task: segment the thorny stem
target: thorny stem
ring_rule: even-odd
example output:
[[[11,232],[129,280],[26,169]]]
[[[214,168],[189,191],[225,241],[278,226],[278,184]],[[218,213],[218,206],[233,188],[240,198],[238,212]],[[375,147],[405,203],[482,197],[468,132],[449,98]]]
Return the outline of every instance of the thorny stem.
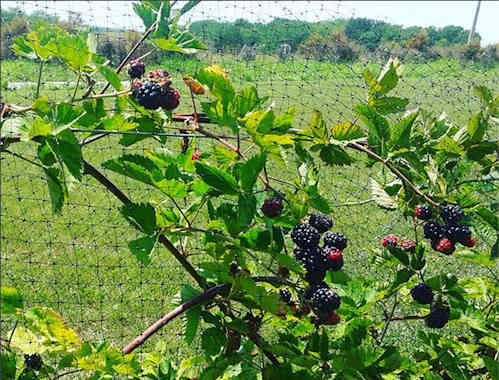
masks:
[[[346,146],[356,150],[361,151],[366,153],[370,156],[383,163],[387,167],[398,177],[405,183],[417,194],[421,197],[425,199],[427,202],[436,207],[440,206],[439,204],[425,194],[420,191],[408,178],[395,167],[394,167],[392,163],[376,154],[366,147],[360,144],[356,143],[350,143],[346,145]]]
[[[164,234],[159,234],[158,241],[162,243],[193,278],[201,288],[206,289],[207,287],[206,281],[187,260],[185,257]],[[124,204],[130,204],[132,202],[123,192],[98,170],[83,159],[84,171],[85,174],[89,174],[104,186]]]
[[[39,72],[38,73],[37,85],[36,89],[35,98],[36,100],[39,96],[41,83],[41,79],[42,75],[43,65],[44,61],[42,60],[40,60]]]

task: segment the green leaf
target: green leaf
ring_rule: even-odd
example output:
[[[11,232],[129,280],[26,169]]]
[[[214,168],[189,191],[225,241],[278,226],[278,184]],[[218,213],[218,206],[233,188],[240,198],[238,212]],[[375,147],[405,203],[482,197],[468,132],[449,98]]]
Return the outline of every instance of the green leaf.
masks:
[[[390,59],[385,66],[379,75],[377,79],[378,85],[379,83],[379,88],[378,93],[383,95],[395,88],[399,80],[400,75],[402,67],[400,63],[397,58],[390,58]]]
[[[321,112],[317,110],[314,110],[310,121],[307,129],[303,131],[303,133],[317,138],[326,142],[328,138],[327,126],[324,120]]]
[[[364,134],[360,128],[357,124],[353,124],[349,121],[337,123],[333,126],[331,131],[331,135],[335,140],[342,141],[348,141],[358,139],[364,137]]]
[[[237,194],[239,190],[235,178],[226,172],[219,169],[200,162],[196,162],[195,166],[197,174],[201,177],[202,180],[212,187],[226,194]]]
[[[28,136],[29,139],[32,139],[33,137],[40,136],[45,136],[51,134],[52,130],[52,125],[49,123],[41,119],[35,119],[31,125],[29,125]]]
[[[122,136],[119,142],[122,145],[127,147],[132,145],[137,142],[145,139],[150,138],[156,133],[160,133],[164,132],[162,128],[157,124],[155,120],[145,117],[136,118],[132,118],[126,119],[126,122],[125,126],[136,125],[136,128],[132,130],[139,132],[144,132],[146,133],[130,134],[126,134]],[[150,135],[146,134],[150,132]]]
[[[91,55],[87,43],[88,34],[83,32],[78,35],[74,35],[66,34],[58,37],[57,42],[57,55],[69,64],[71,68],[77,71],[81,71],[85,65],[89,63]]]
[[[124,155],[117,158],[106,161],[101,165],[107,169],[134,179],[143,182],[147,184],[154,185],[156,180],[160,181],[163,177],[163,174],[156,164],[149,158],[139,155]]]
[[[16,372],[16,357],[14,353],[3,349],[0,353],[0,368],[2,373],[2,377],[6,380],[14,380]]]
[[[118,74],[108,66],[100,65],[99,65],[97,69],[103,76],[111,85],[114,89],[119,90],[117,91],[121,90],[121,82]]]
[[[369,99],[369,104],[378,112],[383,115],[400,112],[404,111],[406,107],[409,103],[408,99],[397,97],[381,97],[377,98]]]
[[[247,228],[251,223],[256,213],[256,199],[254,195],[248,194],[239,194],[238,207],[239,207],[238,214],[238,223],[241,228]]]
[[[40,116],[42,117],[46,115],[50,112],[51,108],[51,106],[48,101],[48,98],[44,97],[39,97],[41,98],[36,99],[32,107],[34,112],[35,112]]]
[[[466,154],[469,159],[473,161],[479,161],[483,159],[485,155],[494,154],[498,149],[498,145],[496,142],[488,141],[483,141],[479,143],[471,146],[466,150]]]
[[[226,339],[225,335],[221,329],[214,327],[205,330],[202,334],[201,341],[201,345],[207,356],[213,356],[219,353],[221,349],[226,343]]]
[[[181,9],[180,11],[180,15],[182,15],[188,12],[193,8],[198,5],[201,1],[202,0],[188,0]]]
[[[499,217],[496,215],[491,211],[490,210],[483,207],[481,207],[475,210],[476,215],[477,214],[487,223],[493,228],[497,231],[499,231]]]
[[[241,182],[241,186],[244,191],[251,192],[256,182],[261,171],[262,171],[266,161],[266,153],[262,153],[254,156],[246,162],[244,164],[241,168],[241,177],[240,175]]]
[[[413,125],[419,114],[419,109],[415,109],[410,111],[398,122],[392,126],[389,144],[391,147],[406,148],[410,148],[410,142],[411,130]]]
[[[2,285],[0,289],[0,309],[2,314],[12,314],[16,313],[17,309],[22,309],[24,301],[22,294],[14,288]]]
[[[136,14],[141,18],[144,24],[146,30],[149,29],[156,19],[156,15],[154,11],[149,7],[146,5],[142,4],[138,2],[133,2],[132,5]]]
[[[448,136],[443,136],[436,145],[433,146],[434,149],[442,151],[458,156],[459,156],[465,153],[462,147],[454,140]]]
[[[479,112],[471,117],[467,125],[467,131],[471,139],[470,143],[477,143],[482,141],[488,126],[487,120],[485,118],[482,112]]]
[[[123,205],[120,209],[121,214],[129,221],[132,226],[136,228],[140,231],[148,235],[153,235],[155,231],[156,225],[156,220],[155,211],[152,205],[148,203],[128,203],[130,204]]]
[[[351,281],[351,279],[347,273],[342,270],[338,270],[340,271],[328,271],[326,277],[326,281],[330,283],[333,283],[340,284],[344,285]]]
[[[156,19],[157,23],[156,28],[154,35],[158,37],[167,37],[170,32],[169,21],[171,10],[171,6],[170,1],[162,1]]]
[[[206,67],[199,70],[196,74],[196,79],[202,84],[208,86],[213,96],[221,101],[225,107],[235,96],[235,92],[233,87],[227,74],[221,67],[217,65],[212,66]]]
[[[266,100],[266,98],[259,98],[256,87],[250,86],[252,87],[247,87],[240,91],[235,97],[233,103],[233,107],[235,114],[239,117],[244,117],[248,112],[252,112]]]
[[[412,270],[407,268],[403,268],[403,269],[397,271],[395,279],[391,285],[390,288],[391,291],[395,290],[400,285],[405,283],[409,281],[410,279],[416,272]]]
[[[487,356],[481,356],[484,361],[487,368],[488,372],[492,379],[493,380],[499,380],[499,362]]]
[[[391,197],[388,194],[383,188],[375,179],[369,178],[369,187],[371,195],[376,203],[381,207],[388,209],[397,209],[397,202]]]
[[[480,97],[483,104],[486,105],[490,103],[493,99],[493,95],[491,91],[487,87],[483,86],[475,86],[474,89],[474,93]]]
[[[408,253],[397,247],[394,247],[389,245],[386,247],[390,253],[391,254],[399,260],[403,265],[408,266],[409,266],[409,258]]]
[[[200,317],[201,309],[200,304],[196,306],[191,308],[186,312],[186,317],[184,327],[184,337],[187,344],[191,344],[195,338],[200,322]]]
[[[128,242],[128,246],[130,250],[142,264],[147,265],[149,264],[151,260],[150,257],[155,245],[157,237],[155,236],[145,236],[138,239]]]
[[[46,139],[46,142],[51,149],[56,155],[66,166],[71,174],[81,182],[83,175],[83,159],[80,145],[76,137],[72,131],[66,128],[54,137],[51,136]]]
[[[361,120],[365,123],[369,130],[370,136],[377,144],[383,141],[388,141],[389,139],[390,130],[388,122],[384,117],[377,113],[375,109],[368,105],[361,104],[356,106],[355,106],[354,110],[359,116]]]
[[[50,196],[52,205],[52,209],[54,213],[60,213],[65,199],[66,192],[66,188],[64,183],[61,179],[61,171],[57,168],[52,167],[48,168],[44,168]]]
[[[326,144],[328,145],[323,145],[320,151],[319,155],[322,160],[326,163],[330,165],[348,165],[354,162],[354,161],[343,148],[337,145],[331,144]]]

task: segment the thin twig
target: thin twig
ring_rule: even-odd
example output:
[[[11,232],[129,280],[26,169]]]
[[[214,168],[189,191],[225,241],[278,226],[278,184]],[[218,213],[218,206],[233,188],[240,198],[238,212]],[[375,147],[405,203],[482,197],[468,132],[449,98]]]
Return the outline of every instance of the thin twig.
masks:
[[[386,334],[388,330],[389,325],[392,317],[393,317],[397,305],[398,303],[397,298],[395,295],[394,302],[389,319],[387,320],[385,325],[381,336],[379,341],[380,345],[383,341]]]
[[[427,317],[425,316],[401,316],[399,317],[390,317],[389,321],[397,321],[414,320],[419,320],[424,319]]]
[[[80,69],[78,72],[78,74],[75,88],[71,101],[72,104],[75,100],[78,88],[81,78],[82,73]]]
[[[29,159],[26,158],[19,154],[5,149],[5,150],[2,151],[5,152],[23,160],[43,169],[44,167],[38,163]]]
[[[13,338],[13,336],[18,324],[18,320],[16,320],[15,324],[11,333],[8,340],[8,344],[9,350],[11,346],[11,342]]]
[[[54,380],[62,377],[65,376],[76,373],[84,371],[81,369],[76,369],[74,370],[70,370],[62,373],[52,378],[52,380]]]
[[[42,60],[40,60],[40,63],[38,75],[37,84],[35,96],[35,99],[38,99],[40,91],[41,82],[41,78],[42,74],[43,66],[44,61]]]

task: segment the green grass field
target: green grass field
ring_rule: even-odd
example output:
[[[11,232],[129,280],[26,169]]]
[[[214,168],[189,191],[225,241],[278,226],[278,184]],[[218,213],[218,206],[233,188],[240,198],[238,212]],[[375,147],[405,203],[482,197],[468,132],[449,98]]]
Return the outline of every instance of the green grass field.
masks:
[[[39,305],[54,307],[77,328],[83,337],[97,340],[108,339],[119,345],[126,343],[172,307],[172,299],[181,284],[190,280],[165,249],[156,249],[151,266],[142,267],[129,252],[127,242],[135,237],[135,233],[118,213],[119,202],[92,178],[84,178],[83,184],[71,183],[69,202],[65,205],[61,216],[53,216],[46,184],[39,169],[7,154],[2,154],[1,169],[1,280],[24,291],[28,306]],[[254,82],[261,95],[268,95],[279,111],[295,105],[297,112],[295,128],[303,128],[308,121],[312,109],[320,109],[329,122],[343,121],[352,117],[351,109],[365,97],[361,73],[365,64],[336,64],[298,60],[282,63],[271,57],[261,57],[251,62],[238,62],[230,57],[205,55],[199,61],[175,58],[159,66],[171,72],[184,100],[178,112],[191,112],[187,93],[180,77],[206,64],[217,63],[226,68],[238,89]],[[354,274],[371,273],[370,256],[366,248],[378,245],[380,235],[391,232],[409,235],[408,225],[399,214],[379,209],[371,202],[360,205],[350,205],[371,198],[367,186],[370,176],[382,181],[387,174],[377,166],[371,169],[365,168],[362,155],[352,167],[324,168],[321,172],[322,189],[332,204],[336,230],[342,231],[350,238],[350,245],[345,254],[347,272]],[[426,64],[407,64],[403,82],[395,92],[411,99],[411,107],[421,106],[437,113],[445,112],[454,123],[462,124],[477,107],[478,101],[471,91],[474,85],[483,84],[497,92],[499,88],[499,68],[483,70],[451,61],[442,60]],[[31,104],[36,89],[32,86],[15,91],[5,89],[9,82],[36,81],[37,66],[28,61],[2,61],[1,72],[3,101],[16,104]],[[105,160],[126,153],[140,152],[144,149],[161,149],[178,153],[181,141],[171,138],[164,147],[150,139],[127,148],[118,145],[118,137],[108,137],[84,148],[84,157],[97,167]],[[111,179],[135,201],[162,200],[159,193],[152,192],[137,182],[107,172]],[[160,336],[168,343],[168,350],[172,357],[182,357],[191,350],[181,340],[181,319],[165,327]],[[432,268],[445,269],[460,275],[479,274],[482,268],[431,253]],[[49,64],[45,68],[41,81],[70,81],[75,79],[74,74],[63,71],[59,65]],[[414,329],[401,322],[390,330],[390,339],[414,339]],[[42,86],[41,95],[57,102],[70,96],[71,90]],[[29,157],[35,156],[34,144],[20,143],[10,149]],[[296,167],[272,167],[269,174],[290,179]],[[212,143],[205,140],[193,141],[203,150],[207,150]],[[157,341],[155,336],[145,347],[149,347]],[[379,279],[386,278],[387,273],[379,272]],[[373,70],[379,70],[379,65],[371,65]]]

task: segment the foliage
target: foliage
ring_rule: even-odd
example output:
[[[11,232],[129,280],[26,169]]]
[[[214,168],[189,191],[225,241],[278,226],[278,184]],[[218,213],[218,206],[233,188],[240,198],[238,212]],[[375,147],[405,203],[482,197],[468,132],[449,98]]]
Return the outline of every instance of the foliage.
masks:
[[[490,139],[499,118],[499,96],[484,86],[474,89],[482,104],[465,125],[455,125],[443,115],[432,115],[421,109],[407,109],[410,101],[393,93],[402,78],[403,67],[397,59],[390,59],[377,75],[367,68],[363,72],[367,94],[363,102],[352,107],[357,117],[329,125],[320,110],[312,110],[307,127],[296,130],[294,106],[280,113],[268,105],[269,98],[259,96],[256,86],[236,88],[226,70],[216,64],[188,73],[190,81],[209,96],[200,100],[200,108],[216,127],[207,130],[195,115],[182,126],[218,142],[197,155],[189,145],[179,153],[160,149],[110,158],[101,166],[160,193],[164,199],[132,201],[85,161],[80,143],[71,128],[87,129],[89,136],[100,136],[102,131],[158,131],[175,125],[171,113],[145,109],[137,104],[129,85],[123,90],[117,74],[97,52],[96,39],[89,33],[75,34],[39,23],[34,30],[15,39],[15,53],[30,59],[45,60],[56,56],[76,75],[102,76],[114,86],[113,93],[93,94],[55,104],[40,96],[29,108],[16,111],[0,125],[9,135],[37,145],[37,163],[46,178],[54,212],[60,213],[70,192],[78,191],[78,186],[68,186],[68,182],[90,174],[123,202],[121,214],[138,235],[127,244],[142,266],[160,259],[153,248],[162,243],[196,283],[180,287],[178,301],[185,311],[184,338],[189,345],[199,336],[202,350],[174,366],[158,352],[138,355],[122,354],[107,343],[83,342],[55,310],[44,308],[23,309],[22,295],[13,288],[2,287],[2,312],[19,322],[2,341],[2,370],[13,379],[61,377],[82,370],[94,379],[120,377],[160,379],[210,379],[343,378],[347,379],[444,378],[468,379],[486,372],[493,377],[497,369],[498,311],[499,282],[494,270],[497,258],[497,241],[486,241],[475,248],[460,249],[448,260],[465,260],[488,268],[492,275],[458,277],[442,268],[436,276],[428,277],[426,269],[433,264],[431,246],[419,241],[420,227],[413,217],[416,246],[411,253],[398,248],[366,247],[368,265],[389,270],[390,278],[378,278],[375,271],[365,276],[350,276],[348,269],[329,273],[325,281],[341,295],[341,323],[334,325],[313,324],[305,294],[308,283],[301,266],[290,253],[289,231],[312,212],[332,213],[318,172],[327,172],[332,165],[346,166],[361,162],[389,171],[383,181],[369,180],[373,200],[384,210],[411,217],[416,204],[431,203],[437,212],[443,204],[459,204],[465,211],[473,230],[496,238],[498,226],[496,207],[486,196],[491,188],[473,186],[466,182],[470,175],[485,183],[482,177],[497,173],[497,141]],[[151,34],[151,40],[158,48],[187,54],[203,49],[204,45],[177,25],[179,16],[197,4],[195,0],[174,13],[168,1],[143,1],[134,7]],[[409,289],[421,279],[451,308],[451,330],[430,330],[420,325],[429,309],[410,300]],[[418,346],[410,347],[387,341],[387,331],[402,320],[417,327]],[[269,195],[283,197],[285,207],[279,217],[267,218],[258,208]],[[195,264],[180,249],[192,238],[204,241]],[[22,354],[39,354],[42,358],[41,370],[26,367]],[[279,289],[291,290],[295,308],[280,300]],[[293,181],[278,181],[283,167],[294,171]],[[116,108],[104,107],[104,98],[115,98]],[[221,130],[239,142],[235,145],[217,133]],[[120,145],[131,146],[139,139],[121,139]],[[247,143],[252,149],[240,150],[240,143]]]

